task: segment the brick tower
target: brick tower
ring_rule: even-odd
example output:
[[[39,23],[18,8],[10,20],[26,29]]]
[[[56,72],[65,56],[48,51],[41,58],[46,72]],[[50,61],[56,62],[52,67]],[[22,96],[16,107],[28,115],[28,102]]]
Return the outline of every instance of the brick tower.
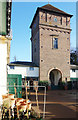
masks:
[[[30,27],[31,29],[31,34],[32,52],[32,62],[33,62],[38,65],[39,65],[39,80],[44,81],[48,81],[52,84],[54,85],[58,85],[58,82],[61,81],[69,81],[70,79],[70,31],[71,33],[70,24],[70,18],[73,16],[49,4],[46,5],[38,8],[37,9],[37,10],[34,17]]]

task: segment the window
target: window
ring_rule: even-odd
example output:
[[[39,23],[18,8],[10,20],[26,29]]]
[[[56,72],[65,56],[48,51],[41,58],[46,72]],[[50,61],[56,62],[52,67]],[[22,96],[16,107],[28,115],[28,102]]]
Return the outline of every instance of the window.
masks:
[[[47,13],[45,13],[45,20],[47,23]]]
[[[66,18],[66,27],[67,25],[67,16]]]
[[[60,20],[61,26],[62,24],[62,16]]]
[[[10,66],[10,69],[14,69],[14,66]]]
[[[41,19],[43,19],[43,13],[41,16]]]
[[[58,38],[53,38],[53,48],[58,49]]]
[[[49,19],[50,22],[52,17],[52,16],[50,16]]]
[[[32,71],[34,70],[34,67],[31,67],[29,68],[31,72]]]
[[[75,72],[75,69],[72,69],[72,72]]]

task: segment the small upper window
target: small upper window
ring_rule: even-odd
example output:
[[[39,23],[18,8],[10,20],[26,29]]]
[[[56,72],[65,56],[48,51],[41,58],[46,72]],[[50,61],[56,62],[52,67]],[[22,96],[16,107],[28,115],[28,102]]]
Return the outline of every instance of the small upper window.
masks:
[[[45,20],[47,23],[47,13],[45,13]]]
[[[60,20],[61,26],[62,24],[62,16]]]
[[[10,66],[10,69],[14,69],[14,66]]]
[[[58,38],[53,38],[53,48],[58,49]]]
[[[34,67],[32,67],[28,68],[32,71],[34,70]]]
[[[66,27],[68,25],[67,16],[66,18]]]
[[[50,16],[49,19],[50,22],[52,17],[52,16]]]
[[[43,13],[41,16],[41,19],[43,19]]]

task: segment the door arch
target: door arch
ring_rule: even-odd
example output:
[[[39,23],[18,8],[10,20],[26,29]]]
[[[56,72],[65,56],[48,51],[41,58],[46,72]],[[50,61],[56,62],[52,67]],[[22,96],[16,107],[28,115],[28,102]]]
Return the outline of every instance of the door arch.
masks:
[[[61,71],[57,69],[52,69],[54,70],[51,70],[49,74],[49,78],[51,85],[57,86],[62,80],[62,75]]]

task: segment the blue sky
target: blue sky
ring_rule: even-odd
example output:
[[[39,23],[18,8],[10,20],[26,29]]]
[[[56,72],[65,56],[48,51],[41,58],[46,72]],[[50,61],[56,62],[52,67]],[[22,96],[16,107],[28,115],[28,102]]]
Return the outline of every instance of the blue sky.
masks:
[[[13,38],[11,42],[10,60],[10,61],[14,61],[14,56],[16,56],[16,60],[25,61],[31,61],[31,42],[30,40],[31,36],[31,32],[30,28],[29,28],[33,18],[36,11],[37,7],[40,7],[48,3],[49,2],[13,2],[12,5],[12,11],[11,22],[11,26]],[[49,3],[56,7],[68,13],[73,15],[73,17],[71,19],[71,30],[72,28],[71,37],[70,35],[71,39],[70,45],[71,43],[71,48],[77,47],[76,46],[76,3],[74,2],[51,2]]]

